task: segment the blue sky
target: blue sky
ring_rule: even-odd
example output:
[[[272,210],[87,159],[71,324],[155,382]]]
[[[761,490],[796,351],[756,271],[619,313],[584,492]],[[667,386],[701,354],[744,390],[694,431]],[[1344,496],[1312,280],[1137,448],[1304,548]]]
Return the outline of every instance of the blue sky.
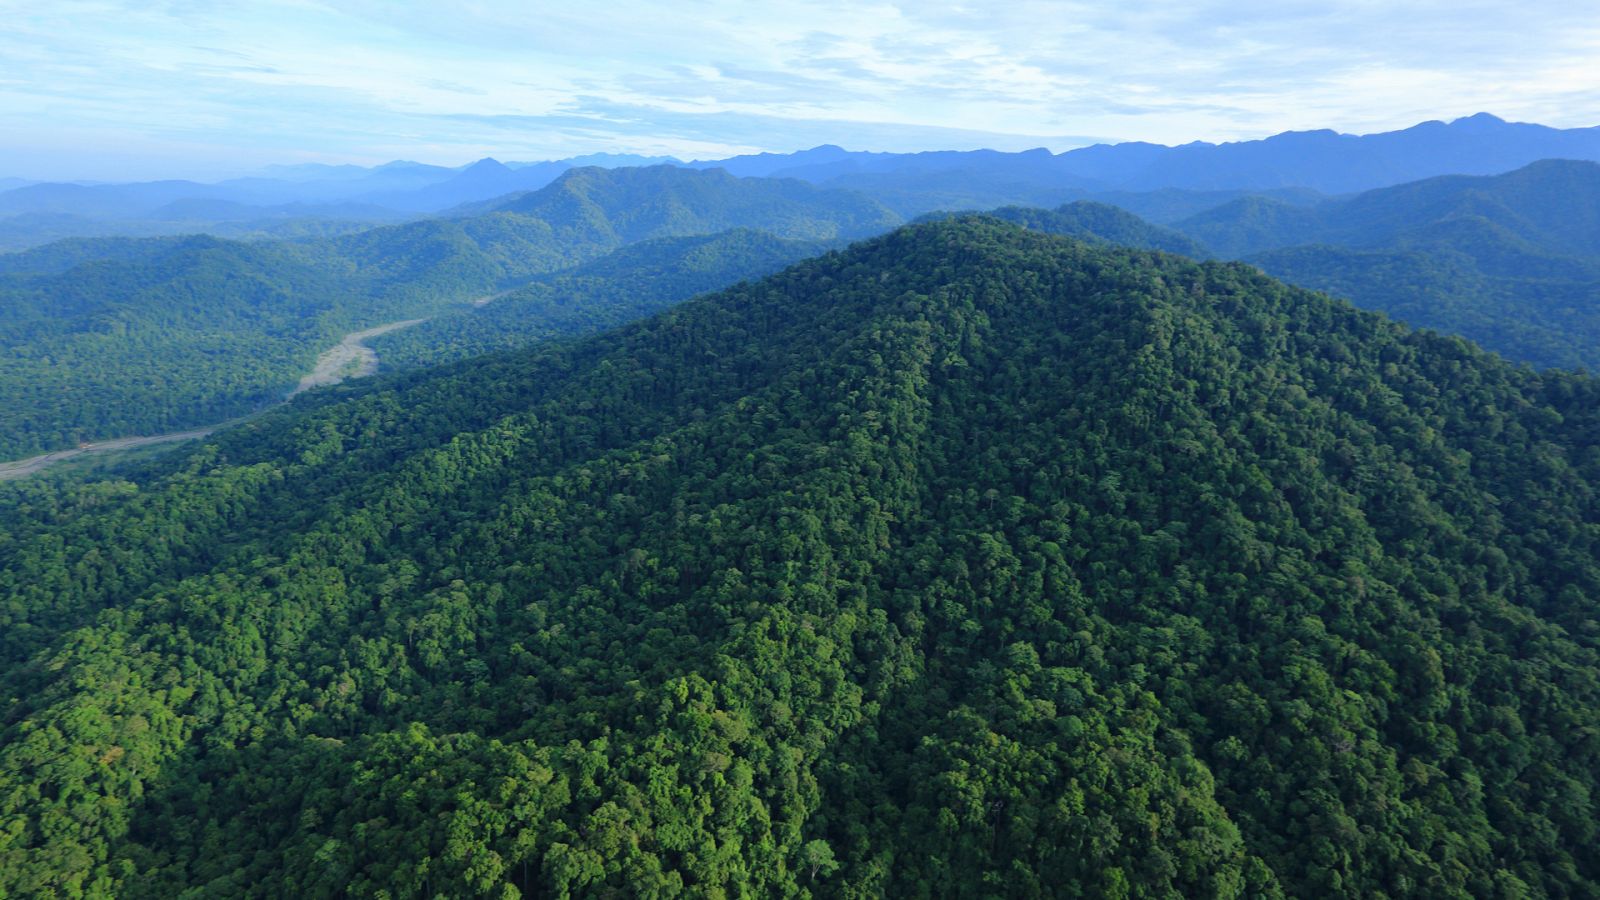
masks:
[[[1361,134],[1482,111],[1564,127],[1600,124],[1600,0],[1508,2],[1386,0],[1231,2],[830,2],[494,2],[428,3],[164,0],[0,0],[0,174],[44,178],[219,177],[269,164],[312,161],[373,163],[402,158],[454,165],[484,156],[529,161],[605,151],[708,158],[758,150],[786,151],[826,143],[876,150],[1069,147],[1099,140],[1235,140],[1318,126]]]

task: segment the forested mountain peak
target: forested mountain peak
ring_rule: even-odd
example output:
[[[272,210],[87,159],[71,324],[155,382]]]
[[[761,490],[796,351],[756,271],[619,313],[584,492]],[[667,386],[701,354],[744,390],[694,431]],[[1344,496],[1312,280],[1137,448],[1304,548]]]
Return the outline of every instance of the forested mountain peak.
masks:
[[[660,236],[716,232],[761,221],[768,230],[783,238],[824,239],[876,233],[900,221],[898,217],[875,201],[852,191],[821,188],[793,179],[738,178],[723,169],[698,170],[664,165],[637,168],[609,169],[590,167],[568,170],[547,187],[495,206],[500,211],[537,216],[560,228],[592,229],[625,242]]]
[[[1600,382],[1515,368],[1460,341],[1415,332],[1243,267],[1094,245],[969,216],[904,228],[605,334],[312,395],[122,482],[25,484],[1,492],[0,891],[16,894],[510,896],[578,893],[812,895],[1396,896],[1585,895],[1600,881],[1593,793],[1600,768],[1600,565]]]
[[[1075,201],[1050,210],[1021,207],[1003,207],[981,213],[981,215],[1023,226],[1032,230],[1084,240],[1173,253],[1199,259],[1209,257],[1211,253],[1206,246],[1180,232],[1152,224],[1134,214],[1116,206],[1090,201]],[[927,215],[923,220],[932,221],[964,215],[958,213]]]

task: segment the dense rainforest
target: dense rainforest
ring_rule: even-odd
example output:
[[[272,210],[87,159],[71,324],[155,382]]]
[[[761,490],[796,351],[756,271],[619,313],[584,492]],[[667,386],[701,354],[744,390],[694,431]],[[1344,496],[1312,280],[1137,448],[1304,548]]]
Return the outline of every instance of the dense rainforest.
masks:
[[[1529,368],[1268,278],[1253,268],[1080,242],[981,217],[909,226],[605,333],[322,390],[118,477],[0,484],[0,895],[19,897],[464,897],[571,896],[1592,897],[1600,895],[1600,614],[1600,380]]]
[[[0,257],[0,432],[0,461],[102,438],[202,427],[261,409],[281,399],[342,334],[393,321],[459,311],[473,301],[589,261],[635,242],[752,227],[784,240],[829,241],[882,232],[900,220],[866,197],[787,180],[734,178],[725,172],[659,167],[621,170],[573,169],[539,192],[507,199],[476,215],[426,220],[313,240],[246,243],[206,237],[70,241]],[[518,321],[513,332],[540,334],[560,332],[567,324]],[[745,249],[728,247],[730,281],[744,276]],[[660,308],[660,301],[649,295],[636,299],[641,309]],[[730,282],[699,283],[699,291]]]

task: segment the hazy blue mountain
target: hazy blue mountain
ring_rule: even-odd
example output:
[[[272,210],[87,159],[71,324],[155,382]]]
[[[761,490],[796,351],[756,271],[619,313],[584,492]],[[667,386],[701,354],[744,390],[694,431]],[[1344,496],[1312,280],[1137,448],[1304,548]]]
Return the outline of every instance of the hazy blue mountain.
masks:
[[[1292,206],[1272,198],[1246,197],[1172,225],[1227,256],[1315,242],[1361,247],[1373,247],[1426,239],[1416,232],[1456,218],[1482,218],[1551,253],[1600,255],[1600,163],[1548,159],[1496,176],[1446,176],[1375,190],[1310,206]]]
[[[817,166],[849,160],[860,160],[878,158],[889,160],[898,159],[905,154],[877,153],[862,151],[849,151],[835,145],[821,145],[810,149],[787,153],[766,152],[714,160],[699,160],[687,163],[686,167],[704,169],[721,168],[738,177],[768,177],[782,170]]]
[[[739,178],[722,169],[699,170],[669,166],[641,168],[603,169],[594,167],[570,170],[544,189],[505,200],[493,207],[498,211],[538,217],[558,228],[602,242],[628,243],[653,237],[712,233],[740,227],[757,227],[787,239],[818,240],[874,234],[899,224],[901,218],[872,199],[856,192],[820,188],[796,179]]]
[[[227,190],[218,186],[178,180],[111,185],[88,185],[57,183],[38,183],[0,193],[0,215],[12,215],[22,213],[62,213],[87,216],[126,217],[143,215],[165,204],[182,199],[221,199],[226,197]]]
[[[1357,136],[1325,131],[1289,132],[1261,140],[1219,144],[1198,142],[1172,147],[1137,142],[1079,148],[1055,155],[1043,149],[1013,153],[990,150],[899,153],[851,151],[829,144],[793,153],[764,153],[680,164],[690,169],[723,169],[739,177],[785,177],[868,194],[905,218],[940,209],[990,208],[1009,205],[1050,206],[1084,198],[1112,202],[1159,222],[1172,222],[1248,193],[1273,192],[1291,205],[1307,202],[1306,193],[1346,194],[1447,174],[1496,174],[1542,159],[1600,160],[1600,127],[1567,130],[1504,121],[1481,114],[1447,123],[1429,122],[1399,131]],[[298,203],[313,205],[357,202],[420,215],[479,204],[505,194],[541,188],[569,169],[596,166],[611,168],[677,160],[623,155],[595,154],[566,160],[504,164],[488,159],[456,169],[400,161],[370,168],[313,164],[271,167],[256,176],[207,185],[181,181],[123,185],[38,184],[0,189],[0,214],[47,213],[110,219],[138,218],[174,201],[210,200],[269,207]]]
[[[642,167],[661,165],[685,165],[682,161],[670,156],[645,156],[633,154],[593,153],[556,161],[570,168],[594,166],[605,168]],[[551,162],[521,163],[507,163],[515,169],[535,165],[551,165]]]
[[[386,207],[420,213],[441,210],[466,203],[545,186],[570,167],[564,163],[542,163],[513,168],[489,157],[475,163],[449,178],[414,190],[370,193],[358,195],[362,201]]]
[[[1447,174],[1493,174],[1513,170],[1538,160],[1556,158],[1600,160],[1600,127],[1561,130],[1533,124],[1509,123],[1486,113],[1445,123],[1432,120],[1400,131],[1358,136],[1341,134],[1328,130],[1284,133],[1263,140],[1221,144],[1192,143],[1153,154],[1140,150],[1138,163],[1122,169],[1101,170],[1100,177],[1128,190],[1180,187],[1199,189],[1306,187],[1331,194],[1361,191]],[[1080,171],[1072,164],[1076,151],[1063,156],[1068,171]]]
[[[393,212],[356,219],[333,218],[317,215],[296,216],[288,213],[289,207],[249,208],[248,216],[263,216],[235,220],[220,220],[208,218],[126,218],[104,219],[58,213],[30,213],[0,218],[0,255],[42,246],[53,241],[76,238],[126,237],[131,238],[201,234],[240,240],[294,239],[329,236],[368,229],[397,217]]]
[[[1350,193],[1445,174],[1495,174],[1549,158],[1600,160],[1600,127],[1562,130],[1538,125],[1505,122],[1491,115],[1481,114],[1447,123],[1429,122],[1399,131],[1357,136],[1328,131],[1288,132],[1260,140],[1218,144],[1198,142],[1172,147],[1140,142],[1091,146],[1053,155],[1041,150],[1012,153],[986,151],[897,154],[847,151],[831,144],[792,154],[766,154],[692,163],[700,167],[723,167],[742,175],[781,175],[849,187],[871,193],[898,210],[912,214],[939,207],[941,196],[991,196],[998,187],[1011,191],[1007,201],[1044,202],[1021,192],[1072,188],[1142,192],[1172,188],[1205,191],[1305,188],[1328,194]]]
[[[234,183],[256,179],[271,181],[311,182],[368,181],[386,180],[398,187],[403,182],[413,182],[410,186],[417,187],[447,179],[459,171],[460,167],[445,167],[404,160],[397,160],[376,166],[309,164],[273,165],[265,167],[256,175],[223,183]]]

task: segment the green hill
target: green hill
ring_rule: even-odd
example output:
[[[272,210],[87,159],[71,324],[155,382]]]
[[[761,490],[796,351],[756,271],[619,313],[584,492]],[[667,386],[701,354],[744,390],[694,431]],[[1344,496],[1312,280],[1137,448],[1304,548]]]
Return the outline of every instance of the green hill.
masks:
[[[759,227],[780,237],[805,240],[822,240],[878,234],[902,221],[899,216],[865,195],[846,190],[824,189],[793,179],[737,178],[721,169],[703,171],[664,166],[617,169],[583,168],[568,171],[548,187],[501,203],[493,209],[537,217],[571,233],[618,245],[656,237],[713,233],[741,227]]]
[[[23,481],[0,490],[0,892],[16,896],[730,896],[1592,896],[1600,887],[1594,796],[1600,765],[1600,497],[1600,381],[1514,367],[1461,341],[1414,331],[1236,266],[1084,244],[980,218],[912,226],[602,335],[321,391],[118,481]]]
[[[1045,233],[1142,249],[1155,250],[1203,259],[1211,256],[1210,250],[1200,242],[1180,232],[1150,223],[1136,215],[1118,207],[1091,201],[1076,201],[1052,210],[1023,207],[1004,207],[988,211],[984,215]],[[937,213],[923,218],[930,221],[962,215],[957,213]]]
[[[1295,284],[1329,292],[1420,326],[1462,335],[1515,360],[1542,366],[1600,369],[1600,183],[1600,164],[1550,159],[1498,177],[1441,177],[1299,208],[1265,198],[1247,198],[1205,212],[1172,226],[1224,256],[1241,258]]]
[[[1297,206],[1267,197],[1245,197],[1175,223],[1172,227],[1229,256],[1239,256],[1298,245],[1318,243],[1361,248],[1378,248],[1419,239],[1419,233],[1456,219],[1481,219],[1556,256],[1600,257],[1600,163],[1568,160],[1545,160],[1499,176],[1445,176],[1362,193],[1309,206]]]

